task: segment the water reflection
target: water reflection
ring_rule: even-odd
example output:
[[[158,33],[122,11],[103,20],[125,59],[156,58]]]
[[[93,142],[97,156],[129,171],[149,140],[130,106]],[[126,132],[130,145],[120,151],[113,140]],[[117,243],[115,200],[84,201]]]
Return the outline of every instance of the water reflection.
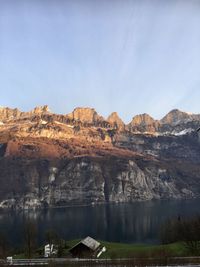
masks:
[[[97,239],[119,242],[146,243],[154,243],[158,242],[160,225],[169,218],[180,216],[189,216],[197,214],[199,211],[200,200],[190,200],[186,201],[158,201],[140,202],[128,204],[105,205],[85,207],[75,207],[44,210],[40,211],[10,212],[4,212],[0,214],[0,231],[3,231],[8,237],[12,244],[23,244],[23,232],[24,226],[29,219],[36,224],[38,233],[38,242],[41,244],[44,240],[46,230],[51,229],[58,233],[59,236],[67,240],[77,238],[81,238],[89,235]]]

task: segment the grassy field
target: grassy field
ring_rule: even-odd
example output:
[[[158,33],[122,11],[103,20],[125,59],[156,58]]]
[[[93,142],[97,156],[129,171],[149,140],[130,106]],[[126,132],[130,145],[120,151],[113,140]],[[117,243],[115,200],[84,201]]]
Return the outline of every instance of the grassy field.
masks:
[[[101,255],[101,258],[123,258],[144,257],[158,257],[163,256],[161,257],[168,256],[185,256],[187,253],[183,244],[181,243],[176,243],[165,245],[150,245],[136,244],[132,244],[116,243],[103,241],[99,240],[99,241],[102,245],[106,247],[107,251]],[[67,246],[71,247],[75,245],[79,240],[72,240],[67,242]]]
[[[82,261],[67,262],[66,258],[66,262],[61,264],[52,260],[49,264],[49,266],[54,267],[64,266],[69,267],[78,267],[85,266],[92,267],[107,266],[108,262],[110,266],[129,267],[160,266],[165,266],[172,265],[176,266],[190,264],[200,264],[200,257],[191,258],[186,256],[190,256],[183,243],[176,243],[165,245],[156,245],[134,244],[130,244],[107,242],[99,240],[100,244],[106,247],[107,251],[101,255],[100,259],[104,259],[106,260],[100,263],[96,261],[80,262]],[[65,247],[62,254],[61,258],[65,258],[71,257],[68,250],[81,240],[72,240],[65,242]],[[43,258],[44,248],[43,246],[38,248],[34,254],[30,258]],[[23,253],[15,255],[14,259],[26,259],[26,254]]]
[[[106,247],[106,252],[102,254],[100,258],[106,258],[110,259],[121,258],[138,258],[143,257],[147,258],[152,257],[152,258],[167,257],[176,257],[187,256],[187,252],[183,244],[181,243],[176,243],[165,245],[152,245],[136,244],[132,244],[116,243],[103,241],[99,240],[100,244]],[[77,240],[71,240],[66,242],[64,251],[63,252],[63,256],[69,255],[68,250],[81,240],[75,239]],[[44,255],[43,254],[43,247],[39,247],[41,248],[38,248],[36,253],[34,253],[33,258],[39,258]],[[14,256],[16,257],[13,258],[26,258],[25,253],[21,253]]]

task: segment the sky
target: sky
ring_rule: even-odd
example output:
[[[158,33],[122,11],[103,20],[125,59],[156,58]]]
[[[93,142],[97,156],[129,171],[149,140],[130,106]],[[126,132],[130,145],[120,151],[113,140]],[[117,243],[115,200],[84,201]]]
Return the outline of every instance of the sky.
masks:
[[[76,107],[91,107],[106,118],[111,112],[116,111],[125,122],[129,122],[134,115],[142,113],[148,113],[156,119],[162,118],[166,113],[175,108],[186,111],[200,114],[200,0],[194,0],[37,0],[0,0],[0,106],[17,107],[25,112],[37,106],[47,104],[53,112],[66,114],[70,112]]]

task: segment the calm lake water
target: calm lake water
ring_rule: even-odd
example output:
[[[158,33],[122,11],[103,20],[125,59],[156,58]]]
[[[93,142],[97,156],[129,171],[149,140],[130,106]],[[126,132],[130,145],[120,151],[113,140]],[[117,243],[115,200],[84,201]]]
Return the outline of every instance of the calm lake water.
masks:
[[[159,231],[161,224],[170,218],[176,218],[179,216],[192,216],[200,213],[200,200],[189,200],[185,201],[156,201],[140,202],[129,204],[101,205],[95,206],[79,207],[61,208],[38,211],[14,212],[0,212],[0,232],[4,232],[11,244],[17,246],[23,244],[23,231],[25,223],[29,220],[33,221],[36,225],[38,234],[38,241],[41,245],[44,239],[44,234],[46,230],[51,229],[58,233],[59,236],[67,240],[86,237],[88,235],[98,239],[110,241],[132,243],[155,243],[159,242]]]

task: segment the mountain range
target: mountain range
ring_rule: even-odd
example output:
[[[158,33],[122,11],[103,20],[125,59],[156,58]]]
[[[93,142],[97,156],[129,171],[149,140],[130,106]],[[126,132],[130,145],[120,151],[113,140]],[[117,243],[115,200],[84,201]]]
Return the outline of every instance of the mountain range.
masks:
[[[121,202],[127,202],[156,199],[185,198],[196,198],[200,196],[200,140],[197,129],[200,125],[200,114],[191,114],[175,109],[171,111],[160,120],[155,120],[148,114],[135,115],[129,124],[125,124],[115,111],[106,119],[100,115],[92,108],[76,108],[69,114],[56,114],[51,112],[47,106],[43,106],[26,113],[16,109],[0,107],[0,208],[18,208],[23,209],[85,204],[91,204]]]

